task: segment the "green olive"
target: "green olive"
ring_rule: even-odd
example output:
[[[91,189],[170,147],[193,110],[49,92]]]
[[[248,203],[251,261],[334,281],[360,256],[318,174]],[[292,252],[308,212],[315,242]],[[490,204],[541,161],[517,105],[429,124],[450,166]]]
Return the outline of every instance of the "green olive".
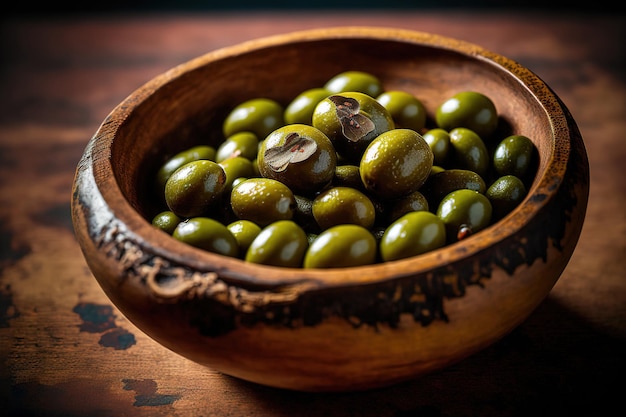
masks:
[[[446,226],[446,234],[448,242],[454,242],[476,233],[490,225],[492,214],[492,206],[489,200],[485,195],[473,190],[465,189],[461,189],[453,191],[443,198],[437,209],[437,216],[440,217]]]
[[[261,140],[274,130],[284,125],[283,113],[284,109],[277,101],[267,98],[254,98],[236,105],[226,117],[223,123],[223,136],[228,137],[238,132],[249,131],[253,133]]]
[[[498,114],[495,105],[491,99],[484,94],[474,91],[465,91],[456,94],[443,102],[436,110],[436,122],[439,127],[448,131],[460,127],[467,128],[477,133],[483,140],[487,140],[496,130],[498,123]]]
[[[361,191],[365,190],[364,186],[361,180],[359,168],[357,165],[349,164],[343,164],[336,167],[334,176],[332,182],[333,185],[338,186],[342,186],[354,188],[358,189]]]
[[[182,219],[170,210],[166,210],[159,213],[153,217],[151,224],[156,227],[171,235],[174,231],[176,227],[183,219]]]
[[[170,210],[180,216],[185,218],[200,216],[206,213],[213,204],[221,198],[226,185],[226,174],[224,170],[218,163],[207,160],[196,160],[185,164],[172,173],[165,185],[165,201]]]
[[[320,230],[318,225],[313,215],[312,207],[313,203],[312,199],[306,196],[298,195],[294,195],[296,202],[296,208],[294,213],[293,220],[295,221],[308,232],[314,232],[318,233]]]
[[[426,197],[419,191],[414,191],[414,192],[391,201],[391,207],[389,215],[392,222],[396,220],[405,214],[415,211],[429,211],[429,203]]]
[[[442,167],[437,165],[433,165],[430,172],[429,176],[431,176],[438,173],[445,171],[445,168]]]
[[[346,71],[335,75],[324,84],[324,89],[332,94],[348,92],[358,92],[369,95],[371,97],[378,97],[383,91],[382,83],[377,77],[370,73],[362,71]]]
[[[257,157],[257,155],[259,144],[259,139],[253,132],[244,131],[238,132],[226,138],[217,148],[215,160],[217,162],[221,162],[229,158],[238,156],[243,157],[252,161]]]
[[[232,189],[230,202],[233,213],[241,220],[249,220],[263,227],[273,222],[280,220],[292,220],[296,206],[296,202],[293,192],[284,184],[276,180],[265,178],[250,178],[243,181]]]
[[[390,114],[378,101],[366,94],[358,92],[344,92],[344,93],[332,95],[319,102],[314,111],[312,119],[313,126],[323,132],[331,141],[337,153],[346,161],[350,163],[358,163],[363,153],[367,147],[377,136],[394,128],[395,124]]]
[[[433,128],[424,133],[423,137],[430,147],[434,156],[434,165],[445,166],[447,163],[447,159],[450,148],[450,135],[448,131],[440,128]]]
[[[374,206],[376,214],[376,222],[378,223],[387,221],[389,218],[391,209],[390,204],[391,201],[396,201],[399,199],[389,199],[381,198],[369,193],[365,190],[364,192],[372,202]],[[398,198],[401,199],[409,196],[404,196]]]
[[[238,185],[242,182],[250,178],[246,177],[243,177],[239,176],[241,177],[236,177],[232,182],[231,188],[230,190],[232,193],[232,189]],[[258,177],[256,174],[252,177]]]
[[[220,222],[207,217],[194,217],[178,224],[172,235],[178,240],[198,248],[211,252],[227,256],[238,257],[238,244],[236,239],[226,226]]]
[[[252,163],[249,159],[240,156],[236,156],[224,160],[218,163],[224,170],[226,174],[225,192],[229,192],[232,190],[234,181],[239,178],[248,178],[254,176],[254,169]]]
[[[481,137],[472,130],[465,128],[456,128],[450,131],[450,142],[453,152],[453,161],[454,167],[474,171],[482,177],[486,176],[490,163],[490,158],[485,144]]]
[[[495,220],[500,219],[510,212],[522,202],[528,192],[522,180],[515,176],[511,175],[505,175],[497,179],[490,185],[485,194],[492,204],[493,210],[493,216]]]
[[[281,220],[272,223],[262,229],[262,230],[251,243],[245,255],[245,260],[249,262],[266,265],[298,268],[302,266],[303,257],[308,246],[308,241],[307,236],[303,229],[292,220]]]
[[[372,141],[364,153],[359,166],[361,178],[366,190],[381,198],[396,198],[413,192],[419,189],[429,176],[433,163],[433,154],[430,148],[421,135],[410,129],[394,129],[380,135]]]
[[[323,88],[313,88],[304,91],[297,95],[286,107],[284,113],[284,120],[286,124],[303,124],[312,125],[312,117],[315,108],[319,102],[331,94],[329,91]]]
[[[415,211],[406,214],[395,221],[388,227],[384,233],[380,243],[380,253],[383,261],[392,261],[418,255],[441,247],[446,244],[446,229],[443,221],[436,215],[428,211]]]
[[[529,137],[514,134],[497,143],[493,141],[501,119],[491,98],[477,91],[463,91],[448,98],[435,109],[434,125],[427,127],[428,117],[423,103],[407,90],[384,90],[380,79],[372,73],[357,70],[338,73],[321,86],[300,91],[286,106],[269,97],[258,96],[235,105],[222,121],[222,142],[216,147],[200,145],[186,149],[170,157],[160,166],[153,182],[165,202],[161,211],[150,220],[153,226],[192,246],[258,264],[297,268],[343,268],[397,260],[418,255],[466,238],[505,216],[521,203],[538,167],[537,149]],[[493,181],[488,189],[484,180]]]
[[[260,177],[261,175],[258,166],[258,159],[256,158],[252,160],[252,161],[254,176],[255,177]]]
[[[216,155],[216,150],[214,147],[206,145],[198,145],[182,151],[171,157],[162,165],[157,173],[157,184],[159,192],[163,192],[167,180],[176,169],[189,162],[202,159],[215,161]]]
[[[372,264],[376,261],[377,251],[377,243],[374,237],[370,231],[362,226],[350,224],[333,226],[320,233],[310,245],[305,255],[303,264],[304,268],[334,268],[351,267]]]
[[[521,135],[511,135],[502,140],[496,147],[493,158],[493,166],[498,175],[502,176],[507,175],[513,175],[523,179],[530,170],[531,172],[534,155],[536,151],[534,144],[528,137]]]
[[[295,192],[304,194],[313,192],[330,183],[334,175],[337,159],[336,153],[330,140],[325,134],[312,126],[301,124],[290,124],[275,130],[262,142],[258,154],[257,162],[259,171],[262,176],[276,180],[285,184]]]
[[[331,188],[322,192],[313,200],[312,207],[312,213],[317,223],[322,230],[341,224],[357,224],[369,229],[374,224],[376,216],[375,208],[371,200],[359,190],[353,188],[340,186]]]
[[[470,189],[484,194],[487,188],[485,182],[481,176],[474,171],[463,169],[449,169],[430,175],[423,187],[420,190],[425,196],[431,207],[437,207],[443,198],[451,192],[460,189]]]
[[[405,128],[412,129],[419,132],[424,128],[426,121],[426,110],[422,102],[415,96],[405,91],[393,90],[384,92],[377,97],[377,101],[385,107],[393,118],[396,128]]]
[[[245,255],[252,242],[262,230],[260,226],[249,220],[237,220],[227,225],[227,229],[231,232],[237,241],[240,255]]]

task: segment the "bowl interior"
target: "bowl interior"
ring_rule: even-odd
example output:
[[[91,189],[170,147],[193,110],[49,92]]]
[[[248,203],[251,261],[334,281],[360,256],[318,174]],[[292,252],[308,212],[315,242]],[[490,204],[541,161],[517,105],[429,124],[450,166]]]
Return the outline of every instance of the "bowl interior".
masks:
[[[370,72],[380,78],[386,90],[403,90],[413,93],[423,102],[428,112],[427,126],[433,127],[433,118],[436,107],[453,94],[467,89],[482,92],[493,100],[501,117],[498,134],[502,138],[513,133],[527,136],[532,139],[539,151],[539,169],[529,195],[538,184],[553,154],[555,141],[552,121],[542,103],[519,73],[527,74],[527,70],[509,60],[467,44],[442,41],[429,35],[407,39],[352,35],[323,38],[324,37],[293,36],[284,43],[284,38],[245,44],[210,53],[173,69],[148,83],[130,96],[116,111],[126,113],[116,132],[112,145],[110,163],[119,189],[132,208],[145,219],[150,219],[162,208],[151,186],[156,172],[167,156],[197,144],[218,144],[223,140],[222,121],[233,107],[245,100],[257,97],[268,97],[286,105],[299,93],[305,89],[322,86],[331,76],[345,70],[360,70]],[[540,82],[536,77],[528,72],[530,80]]]

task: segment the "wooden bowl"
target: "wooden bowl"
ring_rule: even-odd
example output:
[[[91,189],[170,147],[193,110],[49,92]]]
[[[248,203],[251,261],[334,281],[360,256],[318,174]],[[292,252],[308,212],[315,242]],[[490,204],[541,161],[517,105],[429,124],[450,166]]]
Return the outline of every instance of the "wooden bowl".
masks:
[[[589,188],[588,160],[580,132],[565,105],[539,77],[516,62],[472,44],[431,34],[386,28],[344,27],[304,31],[259,39],[212,52],[171,69],[135,91],[109,114],[88,144],[76,172],[72,200],[72,216],[76,234],[89,267],[107,295],[127,318],[152,338],[178,354],[226,374],[265,385],[304,391],[342,391],[372,389],[421,376],[459,361],[497,341],[525,320],[548,294],[566,266],[577,243],[585,215]],[[180,242],[149,224],[155,212],[148,186],[164,156],[200,143],[220,143],[222,121],[234,106],[252,97],[269,97],[286,104],[300,91],[319,86],[338,72],[355,69],[375,73],[386,88],[411,91],[422,100],[432,119],[435,107],[459,90],[481,91],[494,101],[506,130],[532,138],[539,153],[538,174],[522,204],[499,222],[465,240],[417,257],[363,267],[311,270],[262,266],[210,253]]]

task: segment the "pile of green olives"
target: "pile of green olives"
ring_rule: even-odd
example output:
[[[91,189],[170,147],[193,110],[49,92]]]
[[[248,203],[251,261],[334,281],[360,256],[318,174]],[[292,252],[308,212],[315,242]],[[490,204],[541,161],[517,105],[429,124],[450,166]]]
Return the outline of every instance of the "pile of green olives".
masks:
[[[295,268],[343,268],[392,261],[419,255],[467,238],[504,217],[524,199],[536,173],[537,153],[532,141],[524,135],[499,136],[498,128],[500,117],[492,99],[477,91],[461,91],[441,103],[429,118],[425,107],[417,96],[405,91],[386,90],[374,74],[361,71],[347,71],[335,75],[323,85],[303,91],[286,104],[266,97],[253,98],[234,107],[227,115],[222,126],[223,141],[216,146],[201,144],[167,157],[156,173],[155,185],[164,207],[152,219],[152,224],[180,241],[201,249],[259,264]]]

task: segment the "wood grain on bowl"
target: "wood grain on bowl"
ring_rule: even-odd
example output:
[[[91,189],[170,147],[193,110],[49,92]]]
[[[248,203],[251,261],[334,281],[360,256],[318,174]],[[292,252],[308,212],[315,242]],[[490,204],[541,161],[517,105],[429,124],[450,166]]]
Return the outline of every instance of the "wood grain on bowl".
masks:
[[[388,28],[344,27],[295,32],[256,40],[211,52],[182,64],[146,83],[114,109],[91,139],[77,168],[73,191],[72,212],[75,230],[89,267],[108,296],[129,319],[158,342],[185,357],[232,376],[270,386],[308,391],[342,391],[375,388],[403,381],[448,366],[492,344],[518,326],[548,294],[566,266],[578,240],[585,215],[589,189],[588,161],[581,135],[569,111],[552,90],[532,72],[513,61],[466,42],[425,33]],[[501,133],[520,133],[532,139],[540,154],[538,172],[525,201],[502,220],[465,240],[417,257],[376,265],[322,271],[261,266],[199,250],[179,242],[151,226],[149,220],[158,207],[146,186],[166,156],[199,143],[220,143],[221,122],[232,107],[245,100],[263,96],[285,103],[301,91],[321,85],[333,75],[351,68],[375,73],[387,88],[406,90],[419,96],[432,118],[434,107],[459,90],[477,90],[492,98],[501,116]]]

